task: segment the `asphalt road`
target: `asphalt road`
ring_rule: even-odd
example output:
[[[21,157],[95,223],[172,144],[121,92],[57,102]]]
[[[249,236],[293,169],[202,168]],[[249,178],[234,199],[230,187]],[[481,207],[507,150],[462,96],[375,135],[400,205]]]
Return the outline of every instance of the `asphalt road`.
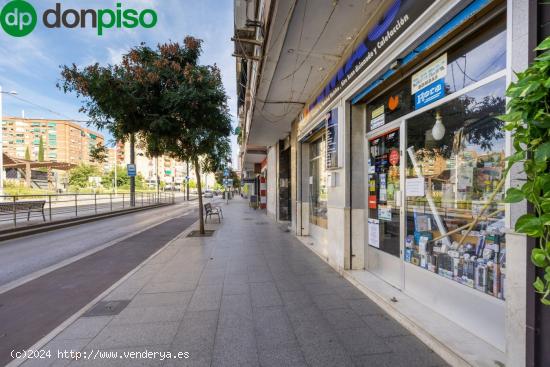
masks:
[[[25,277],[83,253],[144,229],[146,227],[157,224],[173,217],[180,216],[196,207],[197,201],[186,203],[179,199],[175,205],[125,215],[49,232],[12,240],[0,242],[0,287],[9,283]]]

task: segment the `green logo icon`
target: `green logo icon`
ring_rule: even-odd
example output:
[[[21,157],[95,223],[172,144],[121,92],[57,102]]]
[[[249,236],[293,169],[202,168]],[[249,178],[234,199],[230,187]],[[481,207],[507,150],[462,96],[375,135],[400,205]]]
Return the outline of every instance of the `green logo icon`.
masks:
[[[37,13],[33,6],[29,3],[23,0],[14,0],[7,3],[2,10],[0,14],[0,24],[6,33],[14,37],[23,37],[31,33],[34,29],[37,23]]]

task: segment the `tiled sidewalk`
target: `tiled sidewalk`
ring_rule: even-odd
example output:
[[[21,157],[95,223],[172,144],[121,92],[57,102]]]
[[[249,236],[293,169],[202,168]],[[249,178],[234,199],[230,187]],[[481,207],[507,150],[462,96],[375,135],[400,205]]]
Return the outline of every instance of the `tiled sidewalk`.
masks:
[[[107,296],[106,300],[130,300],[129,304],[118,316],[81,317],[43,348],[57,356],[57,350],[70,349],[85,352],[87,358],[98,350],[118,352],[117,358],[73,361],[59,359],[26,361],[25,366],[69,365],[164,366],[367,366],[416,367],[445,366],[444,362],[416,338],[394,321],[372,302],[296,239],[262,214],[249,208],[243,200],[235,199],[227,206],[223,205],[225,219],[221,225],[209,225],[217,231],[212,238],[189,238],[181,236]],[[121,352],[189,352],[189,358],[176,360],[144,359],[127,359]]]

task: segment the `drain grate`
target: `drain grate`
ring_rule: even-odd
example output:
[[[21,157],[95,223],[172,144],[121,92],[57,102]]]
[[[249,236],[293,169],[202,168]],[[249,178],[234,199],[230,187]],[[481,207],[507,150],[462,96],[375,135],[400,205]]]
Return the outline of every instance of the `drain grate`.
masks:
[[[86,312],[83,317],[110,316],[118,315],[130,302],[130,300],[116,300],[112,301],[101,301],[97,303],[94,307]]]
[[[199,230],[194,230],[196,231],[192,231],[186,236],[189,237],[212,237],[215,231],[213,230],[205,230],[205,234],[201,234]]]
[[[243,218],[243,220],[248,220],[246,221],[254,220],[251,218]]]
[[[268,224],[268,222],[255,222],[256,225],[264,225]]]

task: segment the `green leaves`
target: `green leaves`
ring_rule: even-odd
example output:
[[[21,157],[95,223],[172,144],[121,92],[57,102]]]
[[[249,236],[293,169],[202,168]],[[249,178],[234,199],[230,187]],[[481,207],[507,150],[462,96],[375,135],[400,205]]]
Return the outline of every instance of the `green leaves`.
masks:
[[[516,188],[511,188],[507,190],[505,201],[507,203],[516,203],[521,201],[525,199],[525,197],[524,193],[520,190]]]
[[[531,255],[531,259],[534,264],[538,267],[544,268],[548,266],[548,261],[546,252],[542,249],[538,248],[534,248],[532,251]]]
[[[519,233],[523,233],[531,237],[537,238],[543,236],[544,229],[540,218],[535,216],[531,214],[523,214],[516,222],[515,231]]]
[[[550,37],[539,44],[535,51],[543,51],[527,69],[516,74],[517,80],[508,87],[506,94],[510,98],[507,108],[508,113],[499,117],[503,121],[507,122],[505,129],[510,132],[513,139],[513,147],[518,152],[508,158],[508,168],[519,161],[523,161],[524,172],[527,179],[526,183],[520,188],[509,188],[505,199],[506,203],[518,203],[525,199],[532,204],[532,212],[521,216],[516,222],[515,231],[538,239],[539,246],[531,251],[531,261],[535,266],[544,270],[544,275],[539,276],[533,284],[535,291],[541,295],[541,303],[550,306],[550,241],[550,174],[549,170],[550,148],[550,105],[547,100],[550,92]]]
[[[538,45],[535,49],[537,51],[542,51],[550,49],[550,37],[548,38],[547,38]]]
[[[539,145],[535,152],[535,160],[540,161],[546,161],[549,157],[550,159],[550,141]]]

